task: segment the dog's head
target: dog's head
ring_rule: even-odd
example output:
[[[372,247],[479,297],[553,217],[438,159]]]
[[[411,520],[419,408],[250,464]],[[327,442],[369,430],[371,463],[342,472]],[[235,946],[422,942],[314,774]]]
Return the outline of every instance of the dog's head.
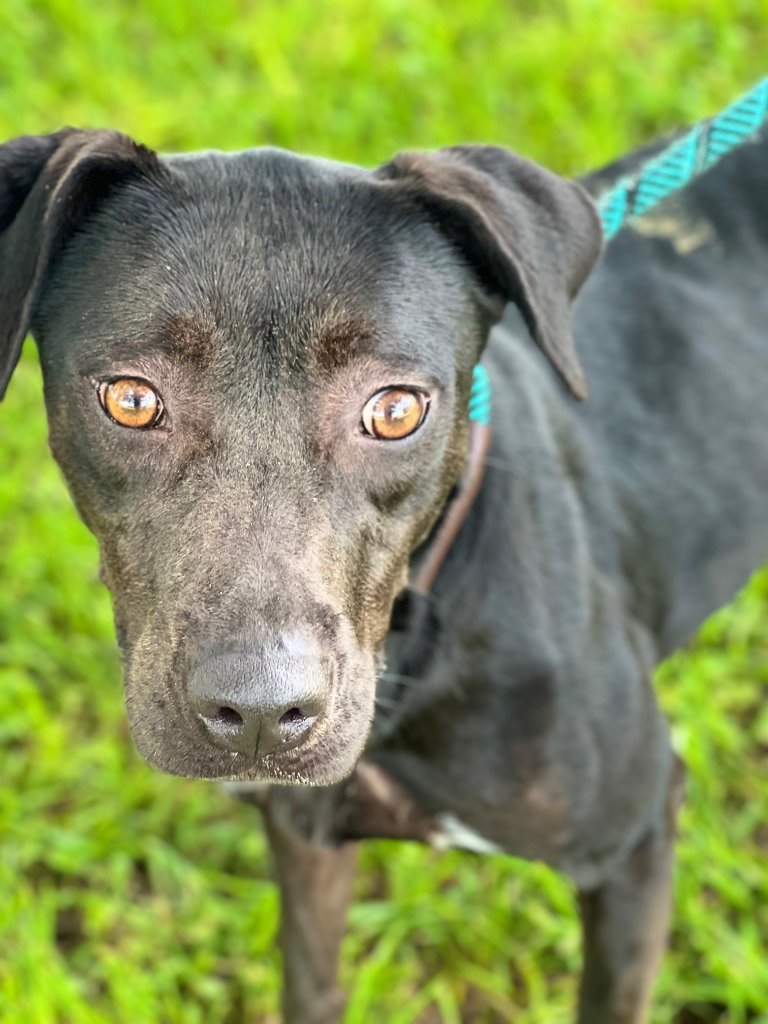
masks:
[[[535,338],[573,392],[583,390],[568,323],[568,303],[595,260],[601,239],[596,214],[581,188],[500,149],[473,147],[405,154],[374,172],[272,150],[162,158],[117,133],[68,131],[0,145],[0,393],[5,388],[27,330],[34,332],[41,354],[52,447],[81,515],[101,543],[103,577],[113,595],[118,638],[124,654],[128,715],[138,747],[150,763],[167,772],[197,777],[332,782],[349,774],[366,740],[374,705],[374,684],[395,598],[406,582],[410,555],[430,531],[465,464],[470,377],[491,325],[509,300],[517,303]]]

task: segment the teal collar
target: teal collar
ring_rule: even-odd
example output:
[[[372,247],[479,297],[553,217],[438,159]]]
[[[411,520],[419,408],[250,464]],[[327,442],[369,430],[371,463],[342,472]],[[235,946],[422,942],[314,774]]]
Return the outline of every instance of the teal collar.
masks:
[[[469,422],[478,423],[489,428],[491,421],[491,386],[488,374],[484,367],[479,363],[474,366],[469,405]]]

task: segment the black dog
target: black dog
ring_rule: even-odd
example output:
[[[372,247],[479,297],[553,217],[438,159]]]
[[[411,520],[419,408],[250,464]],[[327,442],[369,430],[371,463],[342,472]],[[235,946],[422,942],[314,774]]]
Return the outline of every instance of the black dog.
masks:
[[[570,874],[580,888],[586,945],[579,1018],[582,1024],[640,1024],[667,929],[674,814],[683,783],[651,686],[652,668],[734,593],[768,552],[765,382],[768,378],[768,137],[746,145],[608,248],[574,307],[574,348],[569,304],[599,258],[602,232],[588,191],[502,150],[477,146],[402,155],[374,172],[268,150],[163,158],[115,133],[65,131],[0,145],[0,376],[4,387],[30,328],[40,346],[52,446],[82,517],[98,537],[125,664],[128,715],[138,747],[150,763],[169,773],[249,783],[265,813],[283,892],[286,1016],[294,1024],[330,1024],[341,1012],[334,971],[357,838],[390,835],[537,857]],[[469,508],[460,482],[468,461],[467,406],[473,367],[481,359],[492,381],[494,442],[480,494]],[[432,592],[409,591],[463,499],[466,518],[454,545],[441,542]],[[594,192],[631,164],[631,160],[585,182]]]

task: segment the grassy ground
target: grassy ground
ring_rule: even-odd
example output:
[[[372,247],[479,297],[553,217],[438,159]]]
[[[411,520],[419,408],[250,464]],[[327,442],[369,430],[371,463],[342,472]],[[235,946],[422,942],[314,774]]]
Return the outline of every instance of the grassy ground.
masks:
[[[113,0],[96,6],[72,0],[5,0],[0,8],[0,138],[72,123],[118,126],[163,149],[269,143],[366,162],[381,161],[398,147],[475,140],[504,142],[564,172],[582,170],[680,123],[716,110],[766,72],[768,5],[764,0],[638,0],[632,5],[600,0],[524,0],[514,5],[488,0],[366,0],[218,0]],[[29,350],[0,414],[0,916],[0,1020],[9,1024],[214,1024],[275,1021],[279,970],[274,945],[277,906],[255,817],[207,784],[168,779],[150,771],[133,752],[125,724],[107,595],[96,582],[96,546],[74,515],[46,448],[38,369]],[[768,1024],[768,883],[768,575],[763,575],[729,608],[707,624],[698,642],[660,670],[658,685],[692,775],[682,833],[674,940],[661,980],[654,1024]],[[381,843],[367,845],[343,965],[351,1000],[346,1024],[560,1023],[571,1020],[579,935],[569,886],[542,866]]]

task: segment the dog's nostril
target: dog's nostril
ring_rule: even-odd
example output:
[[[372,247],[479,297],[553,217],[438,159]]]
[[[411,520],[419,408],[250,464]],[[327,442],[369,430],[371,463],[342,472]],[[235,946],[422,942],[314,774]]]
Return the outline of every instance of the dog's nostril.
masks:
[[[318,729],[326,706],[325,690],[328,685],[329,666],[319,654],[303,654],[299,648],[288,651],[265,644],[259,647],[222,653],[216,652],[203,655],[192,668],[187,683],[188,710],[198,719],[193,727],[198,735],[201,728],[206,743],[210,742],[229,752],[253,759],[294,748],[306,742],[313,729]]]
[[[281,725],[299,725],[305,721],[305,716],[298,707],[293,707],[284,713],[279,720]]]
[[[231,707],[227,706],[221,706],[215,714],[211,716],[214,720],[223,725],[234,727],[243,725],[243,717],[238,711]]]

